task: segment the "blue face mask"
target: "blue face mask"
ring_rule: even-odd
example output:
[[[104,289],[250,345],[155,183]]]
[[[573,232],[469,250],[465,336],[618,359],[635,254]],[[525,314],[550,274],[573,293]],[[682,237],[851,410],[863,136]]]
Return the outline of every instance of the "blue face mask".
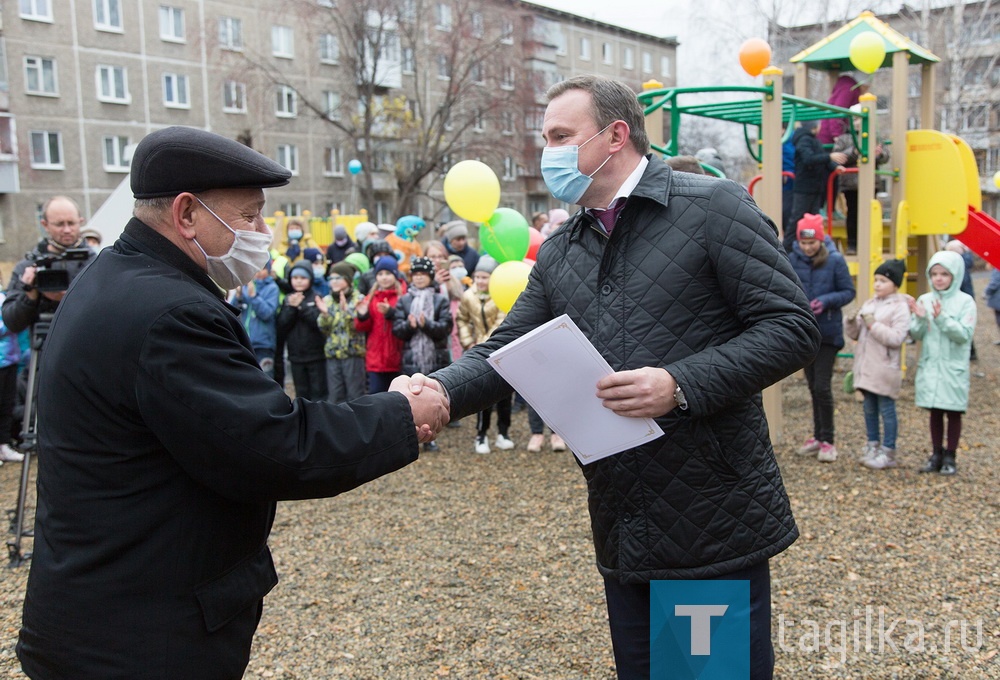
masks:
[[[591,184],[593,176],[610,160],[611,155],[590,175],[584,175],[579,169],[579,149],[607,130],[610,124],[581,144],[542,148],[541,171],[545,183],[551,194],[557,199],[570,204],[577,204]]]

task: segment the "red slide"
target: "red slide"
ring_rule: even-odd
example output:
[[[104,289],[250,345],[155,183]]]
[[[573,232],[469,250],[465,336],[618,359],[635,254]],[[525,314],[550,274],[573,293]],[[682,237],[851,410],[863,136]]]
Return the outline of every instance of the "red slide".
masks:
[[[959,240],[995,267],[1000,269],[1000,222],[988,215],[970,206],[968,224],[966,230],[954,237]]]

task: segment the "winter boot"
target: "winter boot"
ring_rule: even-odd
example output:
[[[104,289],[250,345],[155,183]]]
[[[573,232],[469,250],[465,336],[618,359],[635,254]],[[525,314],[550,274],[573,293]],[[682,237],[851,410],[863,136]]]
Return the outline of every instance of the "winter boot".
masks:
[[[957,474],[956,459],[956,452],[953,450],[944,449],[941,466],[939,470],[940,474],[949,476]]]
[[[923,467],[918,470],[922,473],[938,472],[942,469],[943,448],[939,446],[935,446],[932,454]]]

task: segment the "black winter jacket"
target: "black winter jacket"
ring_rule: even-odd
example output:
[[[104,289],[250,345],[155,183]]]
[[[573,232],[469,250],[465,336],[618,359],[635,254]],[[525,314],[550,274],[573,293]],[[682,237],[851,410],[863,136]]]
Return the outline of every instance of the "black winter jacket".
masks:
[[[798,128],[793,135],[792,141],[795,146],[795,175],[793,189],[794,193],[812,194],[825,192],[826,182],[830,172],[838,166],[830,158],[830,152],[826,151],[819,140],[805,128]]]
[[[413,300],[412,287],[409,292],[401,296],[396,306],[392,324],[393,334],[405,342],[402,355],[401,372],[406,375],[412,375],[419,371],[410,341],[418,333],[424,333],[434,341],[435,350],[434,363],[434,370],[447,366],[451,360],[448,342],[453,326],[453,321],[448,298],[440,294],[434,294],[434,314],[432,319],[427,319],[423,328],[411,328],[408,319]]]
[[[542,244],[526,288],[492,338],[466,352],[458,362],[435,374],[450,393],[453,419],[481,410],[511,390],[484,360],[489,353],[560,314],[569,314],[616,371],[651,366],[667,369],[685,392],[690,410],[675,409],[657,420],[666,435],[646,444],[584,466],[599,571],[624,583],[712,576],[754,565],[781,551],[795,540],[797,532],[770,442],[760,391],[811,361],[820,343],[817,325],[798,280],[776,240],[773,225],[735,182],[672,171],[654,157],[625,205],[610,238],[589,213],[580,211]]]
[[[276,321],[277,332],[285,338],[289,361],[297,363],[305,363],[325,360],[325,345],[326,339],[319,329],[318,320],[320,313],[315,302],[316,291],[311,287],[304,292],[303,300],[298,307],[290,306],[286,297],[279,311]]]

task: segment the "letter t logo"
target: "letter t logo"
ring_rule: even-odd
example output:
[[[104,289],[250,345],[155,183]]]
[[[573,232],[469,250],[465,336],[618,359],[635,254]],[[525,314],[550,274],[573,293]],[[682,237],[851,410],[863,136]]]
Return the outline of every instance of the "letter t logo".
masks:
[[[691,656],[707,656],[711,654],[711,618],[715,616],[723,616],[728,609],[728,605],[683,605],[677,604],[674,609],[674,615],[680,617],[687,616],[691,618]]]

